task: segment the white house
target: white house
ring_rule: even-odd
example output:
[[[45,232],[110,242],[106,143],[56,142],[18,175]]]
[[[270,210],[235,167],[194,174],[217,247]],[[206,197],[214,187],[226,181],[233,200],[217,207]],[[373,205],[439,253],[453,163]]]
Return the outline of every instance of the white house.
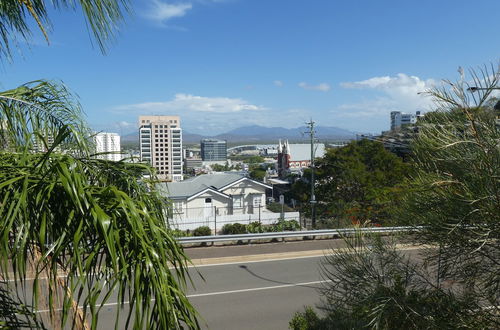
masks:
[[[170,216],[175,226],[180,229],[193,229],[200,226],[205,225],[215,229],[219,228],[226,223],[247,223],[253,221],[260,221],[264,223],[271,223],[276,221],[280,218],[280,213],[272,213],[265,208],[266,189],[272,189],[272,186],[256,181],[237,173],[216,173],[197,176],[180,182],[167,182],[158,184],[160,192],[172,202],[172,212]],[[298,213],[294,212],[294,216],[298,217]]]

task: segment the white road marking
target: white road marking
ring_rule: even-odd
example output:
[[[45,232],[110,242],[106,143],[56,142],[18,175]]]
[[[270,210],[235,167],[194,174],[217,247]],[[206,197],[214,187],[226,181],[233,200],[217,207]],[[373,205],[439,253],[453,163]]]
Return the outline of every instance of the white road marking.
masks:
[[[297,287],[309,285],[320,284],[324,283],[331,282],[331,280],[321,280],[317,281],[297,283],[293,283],[281,285],[244,289],[224,291],[206,293],[186,295],[187,298],[194,298],[198,297],[219,295],[239,293],[268,290],[284,288],[291,287]],[[113,302],[109,303],[106,303],[101,306],[106,307],[116,306],[120,304],[119,302]],[[33,311],[36,313],[47,313],[51,310],[47,309],[43,309],[45,310],[41,310]],[[123,304],[126,305],[130,303],[129,301],[124,301]],[[61,311],[63,308],[58,308],[53,311]],[[80,310],[84,306],[79,306]],[[151,299],[152,302],[156,299]]]
[[[207,293],[187,295],[188,298],[192,298],[199,297],[219,295],[238,293],[267,290],[283,288],[292,287],[311,285],[324,283],[331,282],[331,280],[322,280],[318,281],[306,282],[298,283],[294,283],[274,286],[270,286],[264,287],[254,288],[235,290],[224,291]]]
[[[324,255],[318,255],[304,256],[290,257],[270,259],[261,260],[241,261],[227,262],[210,264],[194,265],[188,265],[187,268],[197,268],[213,266],[218,266],[231,265],[240,264],[255,263],[276,261],[285,260],[289,260],[309,258],[317,258],[325,256],[330,254],[326,254]],[[68,275],[62,274],[57,276],[57,278],[66,278]],[[23,279],[26,281],[34,281],[35,279],[34,277]],[[38,280],[47,280],[47,277],[39,277]],[[10,279],[5,282],[14,282],[17,280]],[[175,267],[169,267],[170,270],[175,269]]]

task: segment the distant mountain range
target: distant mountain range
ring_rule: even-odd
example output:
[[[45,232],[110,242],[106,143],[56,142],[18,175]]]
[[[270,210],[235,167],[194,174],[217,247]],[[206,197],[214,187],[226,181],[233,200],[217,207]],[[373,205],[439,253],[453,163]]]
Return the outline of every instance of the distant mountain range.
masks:
[[[195,134],[183,131],[183,143],[199,143],[202,138],[210,138],[226,140],[230,143],[244,142],[261,143],[273,141],[278,141],[278,139],[287,139],[295,141],[306,140],[308,136],[306,127],[291,128],[291,129],[280,127],[264,127],[255,125],[237,128],[225,133],[214,136]],[[357,133],[340,128],[332,127],[319,126],[315,128],[315,134],[318,140],[336,140],[351,139],[355,137]],[[133,142],[138,141],[138,133],[134,133],[122,136],[122,142]]]

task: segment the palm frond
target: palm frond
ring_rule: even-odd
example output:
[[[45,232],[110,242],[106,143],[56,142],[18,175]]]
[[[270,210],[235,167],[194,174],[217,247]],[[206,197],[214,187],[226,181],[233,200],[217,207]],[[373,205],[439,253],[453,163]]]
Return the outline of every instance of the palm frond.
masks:
[[[17,88],[0,93],[0,141],[4,141],[2,147],[15,151],[27,149],[34,150],[36,146],[47,151],[63,128],[67,133],[65,137],[59,144],[66,149],[81,154],[90,152],[92,148],[90,141],[86,138],[90,133],[85,123],[82,119],[82,113],[79,105],[75,98],[63,84],[40,80],[27,83]]]
[[[99,312],[113,294],[117,295],[119,307],[129,306],[125,312],[118,309],[116,323],[120,313],[126,313],[127,321],[136,328],[168,329],[184,327],[199,328],[196,312],[184,293],[189,276],[187,271],[188,259],[168,230],[165,202],[155,189],[155,175],[152,168],[145,164],[114,162],[90,158],[92,146],[87,138],[89,130],[81,119],[80,108],[64,87],[40,80],[0,94],[0,120],[4,144],[0,156],[0,278],[16,282],[15,292],[24,292],[24,298],[32,296],[32,300],[23,302],[35,309],[45,305],[49,312],[49,325],[63,325],[70,321],[75,325],[90,318],[92,328],[97,328]],[[45,139],[47,150],[43,152],[34,152],[35,139],[52,136],[51,142]],[[33,288],[24,285],[28,278],[33,278]]]
[[[106,52],[106,47],[108,42],[113,39],[120,23],[125,13],[130,11],[129,0],[57,0],[53,1],[39,0],[4,0],[0,2],[0,57],[9,58],[11,54],[12,43],[16,44],[17,40],[29,41],[32,35],[29,20],[33,19],[48,43],[49,41],[49,33],[51,29],[51,24],[49,16],[50,7],[60,10],[76,10],[79,6],[86,20],[89,28],[101,51]]]

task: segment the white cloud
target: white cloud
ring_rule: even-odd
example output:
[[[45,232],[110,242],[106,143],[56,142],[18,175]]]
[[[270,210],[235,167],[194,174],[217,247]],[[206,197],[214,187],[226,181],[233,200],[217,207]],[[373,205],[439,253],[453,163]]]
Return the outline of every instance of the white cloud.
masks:
[[[151,5],[148,11],[145,15],[148,18],[154,21],[159,23],[163,23],[173,18],[178,17],[183,17],[188,11],[192,9],[192,4],[188,2],[180,3],[170,3],[164,2],[160,0],[152,0]]]
[[[343,104],[337,107],[330,112],[332,117],[344,123],[345,126],[354,129],[354,122],[358,130],[364,130],[374,132],[389,129],[389,115],[391,111],[401,111],[409,113],[414,113],[419,110],[424,112],[430,110],[433,104],[433,100],[424,94],[418,94],[426,91],[436,85],[435,79],[422,79],[416,76],[411,76],[401,73],[394,76],[380,76],[360,81],[340,83],[340,87],[351,89],[368,90],[372,91],[369,95],[376,94],[373,96],[360,95],[360,100],[356,102]]]
[[[283,87],[284,85],[283,81],[279,80],[276,80],[272,83],[276,86],[279,87]]]
[[[129,111],[148,113],[155,113],[172,112],[183,113],[187,111],[218,113],[235,113],[247,111],[258,111],[266,109],[261,106],[251,104],[240,98],[214,97],[206,97],[180,93],[175,95],[174,99],[164,102],[148,102],[136,104],[118,106],[113,109],[120,112]]]
[[[385,97],[379,97],[374,99],[368,100],[364,100],[356,103],[346,104],[342,104],[335,110],[331,112],[335,113],[338,117],[349,118],[377,118],[383,116],[391,111],[401,110],[398,104],[393,100],[389,98]]]
[[[317,85],[311,85],[305,82],[301,82],[297,85],[300,87],[306,90],[315,90],[325,92],[329,91],[331,88],[329,84],[325,83],[321,83]]]
[[[383,95],[371,100],[366,100],[358,104],[363,106],[363,113],[366,113],[366,108],[371,108],[370,113],[375,113],[377,109],[384,113],[391,110],[411,111],[422,110],[427,110],[433,102],[429,97],[419,94],[428,90],[437,84],[434,79],[429,79],[425,80],[415,76],[411,76],[401,73],[393,77],[389,76],[375,77],[366,80],[354,82],[347,82],[341,83],[341,87],[353,89],[368,89],[380,91]],[[344,108],[354,108],[355,105],[344,105]]]
[[[146,18],[162,26],[172,29],[182,31],[186,31],[187,29],[179,26],[165,25],[166,22],[174,18],[184,17],[195,5],[206,5],[230,2],[231,0],[157,0],[148,0],[147,8],[143,15]]]
[[[127,129],[138,126],[137,125],[137,123],[133,123],[125,121],[121,121],[117,122],[113,125],[115,126],[119,129]]]
[[[403,73],[399,73],[394,77],[386,76],[378,77],[374,77],[366,80],[355,82],[349,82],[341,83],[341,86],[345,88],[369,88],[382,90],[387,91],[396,90],[401,92],[405,92],[407,91],[411,93],[416,92],[422,92],[436,84],[433,79],[423,80],[416,76],[409,76]]]
[[[180,115],[182,128],[191,133],[197,133],[206,136],[211,136],[226,132],[232,129],[244,126],[254,125],[267,126],[274,125],[270,119],[279,117],[280,127],[296,127],[302,125],[311,117],[311,111],[299,108],[287,109],[274,109],[254,104],[239,98],[197,96],[188,94],[176,94],[173,98],[164,102],[147,102],[117,106],[109,110],[128,121],[119,124],[123,131],[133,131],[137,124],[132,121],[140,115]]]

